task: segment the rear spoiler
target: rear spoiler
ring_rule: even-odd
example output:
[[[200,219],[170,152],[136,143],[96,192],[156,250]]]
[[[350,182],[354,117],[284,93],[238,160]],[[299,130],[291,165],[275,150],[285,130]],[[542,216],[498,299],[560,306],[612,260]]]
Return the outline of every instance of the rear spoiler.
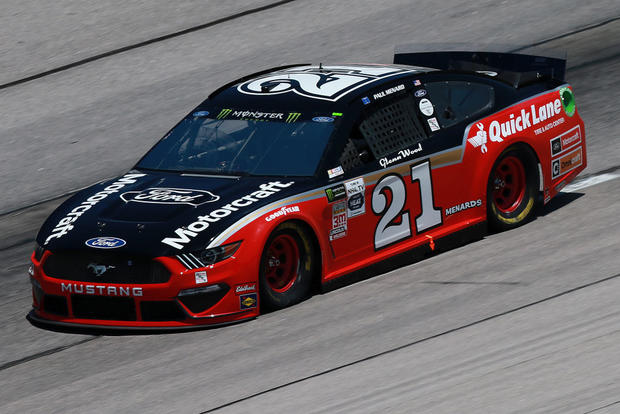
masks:
[[[510,84],[515,88],[546,79],[564,80],[566,69],[566,52],[562,51],[550,50],[501,47],[489,48],[474,48],[461,46],[447,45],[417,45],[397,46],[394,57],[394,63],[415,66],[420,66],[442,70],[455,71],[479,72],[496,77]],[[523,54],[522,50],[530,50]]]

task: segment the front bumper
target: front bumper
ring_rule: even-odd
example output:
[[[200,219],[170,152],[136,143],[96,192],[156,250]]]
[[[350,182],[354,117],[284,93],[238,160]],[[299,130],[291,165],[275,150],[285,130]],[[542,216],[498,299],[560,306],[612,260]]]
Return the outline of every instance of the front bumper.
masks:
[[[32,255],[33,267],[30,273],[33,295],[33,309],[27,317],[35,326],[65,328],[89,328],[132,330],[185,330],[203,326],[228,324],[255,317],[259,314],[257,284],[251,277],[239,276],[241,261],[231,258],[206,268],[188,269],[175,258],[159,257],[152,260],[164,266],[170,274],[166,281],[154,283],[133,284],[113,282],[107,284],[104,277],[98,282],[59,278],[56,273],[53,277],[45,273],[45,262],[53,255],[46,251],[39,263]]]

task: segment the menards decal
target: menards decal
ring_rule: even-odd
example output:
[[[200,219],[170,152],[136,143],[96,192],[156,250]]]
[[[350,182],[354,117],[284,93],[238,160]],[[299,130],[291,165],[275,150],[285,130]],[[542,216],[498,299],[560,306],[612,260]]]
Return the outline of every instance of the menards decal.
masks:
[[[558,116],[562,111],[562,103],[558,91],[541,96],[533,104],[531,100],[527,102],[500,112],[486,119],[476,123],[474,128],[472,127],[468,129],[467,141],[475,148],[481,147],[481,153],[486,153],[488,139],[492,142],[501,142],[519,132],[526,131],[533,127],[542,123],[548,119],[550,122],[534,130],[536,135],[563,123],[565,118],[551,119]]]

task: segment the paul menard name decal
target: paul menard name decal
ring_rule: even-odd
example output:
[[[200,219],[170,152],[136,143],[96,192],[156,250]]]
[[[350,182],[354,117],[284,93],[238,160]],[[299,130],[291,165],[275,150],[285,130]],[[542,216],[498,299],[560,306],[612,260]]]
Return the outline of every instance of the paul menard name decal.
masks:
[[[177,249],[181,249],[201,232],[207,229],[211,223],[215,223],[234,212],[247,207],[257,202],[261,199],[269,197],[284,188],[291,186],[294,182],[282,184],[279,180],[259,185],[259,190],[231,202],[207,214],[197,217],[196,221],[190,224],[186,227],[176,229],[175,233],[177,237],[166,237],[161,242]]]

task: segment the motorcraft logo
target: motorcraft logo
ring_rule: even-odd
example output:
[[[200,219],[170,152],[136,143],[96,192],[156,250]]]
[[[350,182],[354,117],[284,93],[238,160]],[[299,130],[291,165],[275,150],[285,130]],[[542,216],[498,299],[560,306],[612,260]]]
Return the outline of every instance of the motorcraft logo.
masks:
[[[208,191],[204,190],[169,188],[149,188],[142,191],[132,191],[126,192],[121,195],[121,199],[126,202],[152,203],[155,204],[187,204],[196,207],[202,204],[212,202],[218,201],[220,197]]]
[[[353,65],[347,66],[296,67],[285,70],[275,74],[271,74],[242,83],[236,88],[239,92],[252,95],[272,95],[286,93],[293,93],[310,98],[331,101],[336,101],[347,94],[361,87],[382,79],[406,73],[415,72],[415,70],[395,67]]]
[[[47,238],[43,245],[47,245],[52,238],[59,238],[65,235],[74,228],[73,223],[83,214],[102,200],[117,192],[127,185],[135,183],[139,177],[143,177],[147,174],[126,174],[102,190],[89,197],[84,201],[70,211],[65,217],[60,220],[52,230],[51,234]]]
[[[487,153],[487,141],[496,142],[501,142],[519,132],[525,131],[538,124],[546,120],[554,117],[560,114],[562,110],[562,103],[560,99],[556,98],[549,101],[549,96],[546,102],[539,104],[532,104],[527,108],[523,107],[501,112],[494,118],[500,118],[490,122],[487,129],[484,122],[475,123],[476,129],[470,127],[467,141],[475,148],[481,147],[481,153]]]
[[[236,211],[243,210],[262,199],[267,198],[284,188],[289,187],[294,184],[294,180],[288,183],[282,183],[279,181],[272,181],[272,182],[261,184],[259,190],[255,191],[250,194],[235,200],[216,209],[207,214],[198,216],[196,220],[187,226],[175,229],[176,237],[166,237],[160,241],[176,249],[183,249],[184,245],[188,243],[200,233],[204,231],[213,223],[217,222]]]

